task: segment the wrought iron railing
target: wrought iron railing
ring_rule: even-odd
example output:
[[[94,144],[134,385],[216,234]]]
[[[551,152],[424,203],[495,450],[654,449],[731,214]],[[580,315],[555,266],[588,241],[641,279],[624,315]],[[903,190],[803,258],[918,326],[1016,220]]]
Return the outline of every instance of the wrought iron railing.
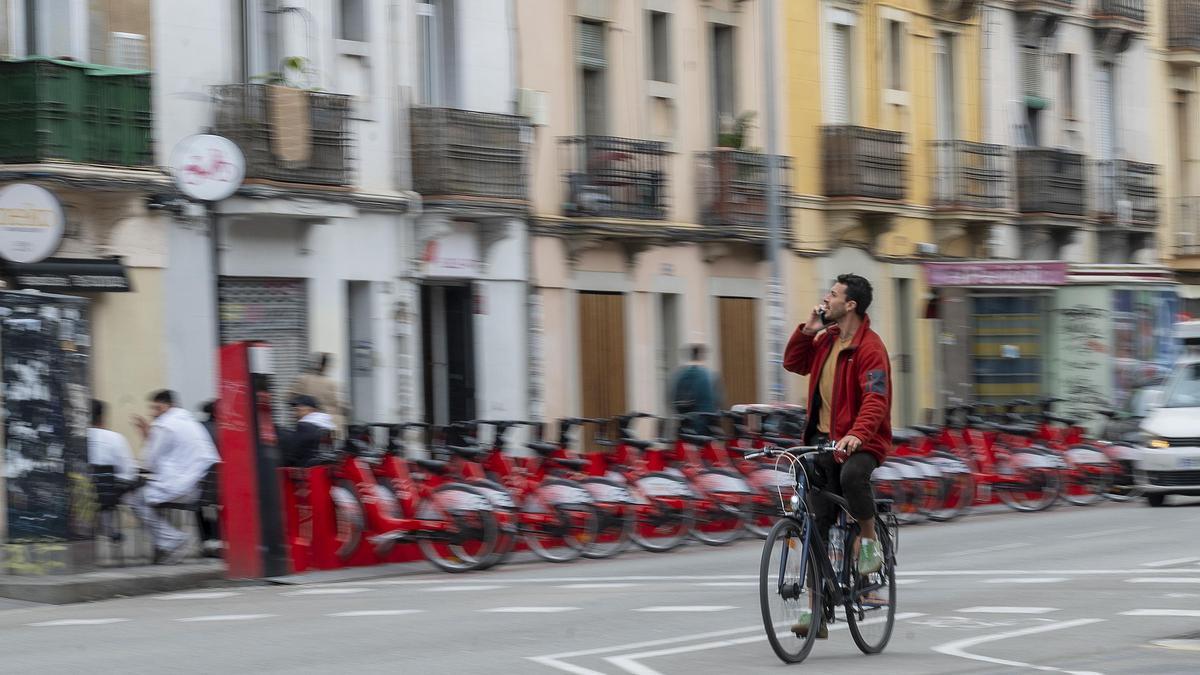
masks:
[[[1200,51],[1200,0],[1166,0],[1166,20],[1167,48],[1173,50],[1193,50]]]
[[[1018,209],[1021,213],[1083,216],[1086,212],[1084,161],[1081,154],[1059,149],[1028,147],[1015,150],[1015,171],[1017,179]]]
[[[528,133],[527,119],[518,116],[433,107],[416,107],[411,109],[412,166],[414,189],[423,196],[484,198],[508,200],[524,200],[528,199],[527,141],[523,136]]]
[[[1005,146],[956,140],[931,142],[933,157],[933,203],[935,207],[992,210],[1010,208],[1010,180],[1009,157]]]
[[[305,91],[298,93],[288,88],[262,84],[233,84],[214,87],[213,92],[215,103],[214,133],[227,137],[238,145],[246,158],[246,178],[258,178],[293,183],[339,186],[351,185],[353,177],[351,162],[352,136],[350,126],[351,96]],[[309,123],[307,133],[288,126],[289,115],[295,116],[294,107],[297,101],[308,108],[307,119]]]
[[[668,184],[666,165],[668,150],[666,144],[662,142],[604,136],[573,136],[559,139],[563,154],[565,192],[563,209],[564,215],[576,217],[590,216],[656,220],[665,218],[667,209],[666,193]]]
[[[1107,19],[1126,20],[1139,23],[1144,23],[1146,19],[1146,13],[1145,0],[1094,0],[1093,10],[1092,14],[1094,19],[1103,20]]]
[[[1157,181],[1158,167],[1152,164],[1122,160],[1110,160],[1095,162],[1096,198],[1095,207],[1097,215],[1101,220],[1115,221],[1122,225],[1140,225],[1145,226],[1157,224],[1159,210]]]
[[[889,200],[900,200],[904,198],[907,160],[905,155],[903,134],[899,132],[856,126],[841,125],[822,127],[824,190],[827,197],[850,197]]]
[[[697,154],[697,176],[696,181],[700,223],[707,225],[753,227],[767,226],[769,176],[768,155],[723,148]],[[780,222],[788,222],[788,202],[791,171],[790,157],[776,156],[776,180],[779,187]]]

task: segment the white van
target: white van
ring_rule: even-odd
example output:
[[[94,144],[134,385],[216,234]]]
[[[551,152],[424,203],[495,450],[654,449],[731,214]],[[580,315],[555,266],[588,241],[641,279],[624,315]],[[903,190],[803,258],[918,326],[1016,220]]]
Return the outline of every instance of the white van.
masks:
[[[1189,351],[1175,363],[1155,407],[1141,423],[1141,431],[1146,434],[1146,446],[1139,459],[1135,460],[1135,481],[1147,497],[1151,506],[1163,506],[1166,496],[1173,494],[1200,496],[1200,355],[1194,346],[1190,346]],[[1176,335],[1188,342],[1200,339],[1200,321],[1177,325]],[[1196,324],[1196,337],[1189,340],[1179,333],[1179,327]]]

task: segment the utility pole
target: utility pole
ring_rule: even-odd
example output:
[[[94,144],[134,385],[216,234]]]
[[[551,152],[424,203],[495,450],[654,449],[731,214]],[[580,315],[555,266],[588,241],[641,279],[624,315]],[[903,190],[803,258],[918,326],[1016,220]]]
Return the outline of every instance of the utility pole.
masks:
[[[768,284],[768,335],[770,374],[770,403],[782,403],[784,398],[782,359],[782,336],[784,328],[784,312],[781,282],[781,251],[783,244],[781,228],[780,175],[776,143],[776,101],[774,0],[760,0],[760,7],[763,35],[763,50],[766,96],[765,130],[768,174],[767,199],[767,216],[770,278]]]

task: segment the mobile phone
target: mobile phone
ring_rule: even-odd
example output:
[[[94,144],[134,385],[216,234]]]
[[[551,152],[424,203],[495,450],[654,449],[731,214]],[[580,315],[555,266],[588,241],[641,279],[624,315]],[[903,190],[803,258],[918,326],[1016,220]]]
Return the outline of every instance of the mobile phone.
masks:
[[[822,309],[818,311],[818,315],[823,324],[827,326],[832,323],[826,316],[826,309]]]

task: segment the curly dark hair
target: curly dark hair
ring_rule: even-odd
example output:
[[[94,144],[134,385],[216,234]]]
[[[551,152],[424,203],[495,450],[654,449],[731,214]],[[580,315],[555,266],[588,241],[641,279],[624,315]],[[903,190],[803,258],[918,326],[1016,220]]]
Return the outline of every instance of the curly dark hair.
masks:
[[[836,282],[846,287],[846,300],[857,302],[855,312],[860,318],[864,317],[873,299],[873,289],[869,281],[865,277],[850,273],[838,275]]]

